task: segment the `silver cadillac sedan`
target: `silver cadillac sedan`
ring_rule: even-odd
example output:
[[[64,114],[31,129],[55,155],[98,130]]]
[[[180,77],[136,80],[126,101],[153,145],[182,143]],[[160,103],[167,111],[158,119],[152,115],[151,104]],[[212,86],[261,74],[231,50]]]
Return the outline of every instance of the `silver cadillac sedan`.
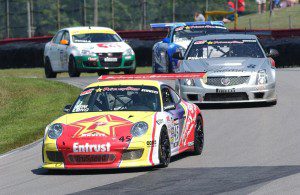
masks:
[[[203,78],[187,79],[180,79],[176,81],[175,86],[176,91],[186,100],[195,103],[203,103],[207,104],[214,103],[234,103],[257,102],[264,102],[274,106],[277,102],[275,87],[276,80],[275,75],[275,61],[270,57],[275,57],[279,54],[275,49],[271,49],[266,54],[260,43],[256,36],[243,34],[226,34],[201,36],[193,39],[188,48],[184,56],[179,52],[173,54],[173,58],[179,59],[176,70],[177,73],[190,72],[204,72]]]

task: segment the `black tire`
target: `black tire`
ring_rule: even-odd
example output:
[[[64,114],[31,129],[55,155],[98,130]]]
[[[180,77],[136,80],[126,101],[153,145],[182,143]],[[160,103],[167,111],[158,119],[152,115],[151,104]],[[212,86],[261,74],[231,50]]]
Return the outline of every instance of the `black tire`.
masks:
[[[68,71],[70,77],[78,77],[80,76],[80,72],[77,70],[74,57],[71,56],[69,60]]]
[[[169,57],[167,51],[165,55],[166,55],[166,61],[167,73],[173,73],[172,66],[169,60]]]
[[[54,72],[53,71],[50,60],[48,59],[50,58],[46,58],[45,63],[45,68],[44,66],[45,72],[46,79],[47,78],[56,78],[57,74],[58,73]]]
[[[204,140],[204,136],[203,125],[201,116],[198,116],[196,120],[196,125],[194,133],[194,153],[195,155],[199,155],[201,154],[203,150]]]
[[[124,73],[127,74],[135,74],[136,70],[135,67],[134,69],[130,69],[124,70]]]
[[[163,168],[168,166],[170,162],[171,154],[170,142],[169,139],[168,134],[166,128],[163,128],[160,135],[159,146],[159,155],[160,167],[162,167]]]

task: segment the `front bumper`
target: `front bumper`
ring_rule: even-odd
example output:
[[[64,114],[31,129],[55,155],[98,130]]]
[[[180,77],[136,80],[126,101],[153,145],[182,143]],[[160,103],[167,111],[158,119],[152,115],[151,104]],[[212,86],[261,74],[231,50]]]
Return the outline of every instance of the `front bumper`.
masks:
[[[132,70],[136,68],[136,64],[135,55],[130,55],[132,56],[123,56],[118,58],[116,62],[104,62],[100,57],[96,56],[79,56],[75,57],[76,66],[77,70],[81,71],[82,72],[96,72],[102,70],[121,71],[128,70]]]
[[[130,148],[123,148],[120,144],[112,145],[113,150],[109,152],[85,152],[75,153],[69,148],[61,149],[57,150],[56,143],[52,142],[50,143],[45,143],[43,147],[43,154],[44,158],[43,162],[42,167],[46,169],[112,169],[119,168],[142,167],[146,167],[153,166],[149,161],[149,156],[150,148],[143,142],[134,142],[130,143]],[[93,161],[93,162],[85,160],[80,162],[71,160],[70,156],[74,157],[76,155],[83,159],[82,155],[83,156],[95,156],[100,155],[104,156],[110,155],[114,155],[114,158],[106,162]],[[136,156],[132,159],[128,159],[128,154],[126,160],[124,160],[126,151],[142,151],[141,155]],[[52,157],[55,155],[50,156],[49,154],[53,154],[53,152],[56,156],[56,158]]]
[[[251,85],[245,84],[227,87],[209,86],[207,85],[203,87],[180,85],[180,89],[179,89],[181,97],[185,100],[193,103],[214,104],[242,103],[261,102],[275,102],[277,98],[276,99],[275,83],[269,83],[271,84],[259,85]]]

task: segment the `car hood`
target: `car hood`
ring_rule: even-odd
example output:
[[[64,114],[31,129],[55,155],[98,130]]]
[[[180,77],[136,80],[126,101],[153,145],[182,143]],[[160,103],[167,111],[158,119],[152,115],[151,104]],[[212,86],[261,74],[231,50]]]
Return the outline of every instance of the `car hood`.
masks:
[[[266,58],[211,58],[209,59],[185,60],[184,60],[180,67],[180,71],[191,72],[206,72],[215,73],[234,72],[247,73],[256,72],[263,68],[264,68],[265,65],[269,63],[268,59]]]
[[[81,43],[73,44],[80,50],[88,50],[96,53],[103,52],[123,52],[128,49],[131,48],[127,43],[123,42],[106,42],[102,43]]]
[[[142,121],[147,122],[150,129],[152,127],[153,119],[155,112],[141,112],[139,111],[135,112],[116,111],[112,112],[97,112],[75,113],[66,114],[52,123],[62,123],[64,130],[62,136],[66,138],[81,139],[92,138],[99,137],[109,139],[121,135],[130,135],[130,130],[133,125],[137,122]]]

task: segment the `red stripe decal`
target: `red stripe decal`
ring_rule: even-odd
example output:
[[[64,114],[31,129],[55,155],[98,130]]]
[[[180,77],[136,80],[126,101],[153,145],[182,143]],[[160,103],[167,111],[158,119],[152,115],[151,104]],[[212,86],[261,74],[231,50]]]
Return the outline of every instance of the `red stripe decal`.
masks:
[[[153,126],[154,124],[153,128],[152,137],[152,142],[153,144],[154,142],[155,137],[156,125],[156,118],[157,112],[154,116]],[[153,150],[153,146],[155,145],[152,144],[151,147],[149,160],[152,165],[153,166],[154,166],[153,159],[152,160]]]

